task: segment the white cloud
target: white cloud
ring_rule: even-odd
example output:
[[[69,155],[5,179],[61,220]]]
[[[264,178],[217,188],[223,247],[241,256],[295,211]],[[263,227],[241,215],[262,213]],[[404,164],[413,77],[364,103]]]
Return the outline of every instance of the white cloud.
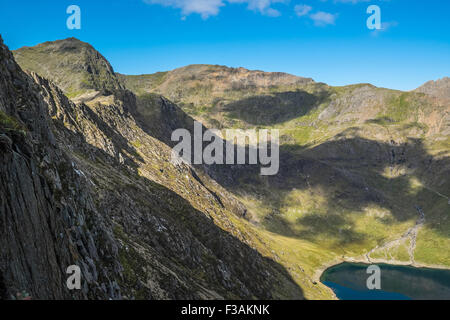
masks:
[[[363,2],[368,2],[371,0],[336,0],[333,2],[340,3],[338,2],[343,3],[350,3],[355,4]]]
[[[233,3],[248,3],[248,9],[258,11],[262,13],[263,14],[273,15],[277,13],[279,14],[278,10],[271,8],[271,5],[275,3],[286,3],[290,1],[288,0],[227,0],[228,2]]]
[[[157,4],[165,6],[173,7],[181,10],[183,15],[189,15],[195,13],[199,14],[205,19],[211,16],[218,15],[220,7],[224,6],[223,0],[144,0],[145,3],[152,4]]]
[[[334,25],[337,17],[339,15],[335,14],[332,14],[327,12],[319,11],[319,12],[312,14],[309,17],[313,20],[315,25],[318,26]]]
[[[312,20],[316,26],[319,26],[334,25],[336,20],[338,16],[338,14],[334,14],[322,11],[318,11],[314,13],[311,13],[313,10],[312,6],[300,4],[300,5],[295,5],[294,10],[297,16],[302,17],[306,17]],[[354,1],[352,0],[341,0],[344,1]],[[325,1],[327,0],[323,0],[321,1]],[[359,0],[354,0],[357,1]]]
[[[211,16],[217,15],[222,7],[228,4],[246,4],[249,10],[257,11],[262,14],[275,17],[281,15],[279,11],[273,8],[272,9],[272,4],[279,3],[286,3],[290,0],[144,0],[145,3],[152,4],[156,4],[181,9],[182,14],[187,16],[194,13],[199,14],[205,19]]]
[[[295,11],[298,16],[301,17],[307,15],[312,9],[312,7],[307,5],[296,5],[294,8]]]

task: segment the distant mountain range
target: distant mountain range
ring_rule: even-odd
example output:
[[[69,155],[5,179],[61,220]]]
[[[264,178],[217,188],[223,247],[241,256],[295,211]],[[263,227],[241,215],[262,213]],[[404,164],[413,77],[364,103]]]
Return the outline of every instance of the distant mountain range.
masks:
[[[149,75],[131,76],[115,73],[109,62],[89,44],[71,38],[19,49],[11,53],[2,43],[0,47],[0,136],[1,224],[0,246],[7,249],[0,257],[0,294],[7,298],[25,290],[34,298],[159,299],[330,299],[335,295],[317,279],[325,266],[342,261],[367,261],[450,267],[450,78],[428,83],[410,93],[361,84],[338,87],[283,73],[270,73],[210,65],[195,65]],[[280,129],[280,173],[272,177],[259,176],[258,166],[238,165],[191,166],[171,159],[171,133],[178,128],[192,129],[195,119],[207,128]],[[65,268],[75,264],[82,268],[85,282],[81,291],[70,291],[65,288]]]

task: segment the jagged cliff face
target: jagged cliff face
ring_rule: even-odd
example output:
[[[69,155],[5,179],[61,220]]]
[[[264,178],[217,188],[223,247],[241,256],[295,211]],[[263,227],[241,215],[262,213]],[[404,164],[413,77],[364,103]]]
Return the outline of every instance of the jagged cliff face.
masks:
[[[3,298],[9,298],[19,292],[26,291],[35,299],[109,299],[131,298],[148,299],[279,298],[303,298],[303,292],[283,267],[275,262],[268,246],[257,235],[253,227],[241,218],[244,208],[232,195],[206,176],[183,163],[171,163],[171,148],[151,135],[151,129],[142,125],[138,118],[139,107],[133,94],[123,89],[121,85],[95,84],[95,93],[76,105],[65,96],[58,86],[34,73],[26,74],[18,67],[7,47],[0,45],[0,149],[0,210],[0,292]],[[66,287],[66,267],[77,264],[82,270],[82,291],[69,291]],[[155,108],[178,112],[168,101],[158,98]],[[56,43],[63,49],[77,50],[68,44]]]
[[[6,47],[0,43],[0,112],[2,116],[1,131],[0,179],[1,183],[0,195],[1,201],[0,210],[1,242],[0,264],[3,298],[9,298],[24,290],[36,298],[87,298],[91,297],[108,298],[120,298],[120,290],[116,281],[119,277],[120,265],[117,261],[118,248],[112,237],[111,230],[105,229],[105,222],[96,207],[89,191],[88,181],[78,173],[76,166],[69,155],[60,148],[54,133],[54,127],[48,115],[49,107],[40,93],[44,89],[35,82],[33,78],[23,73]],[[74,264],[79,264],[87,278],[82,291],[69,292],[65,286],[66,268]],[[105,260],[105,265],[100,270],[99,263]],[[97,244],[104,242],[104,246],[98,249]]]

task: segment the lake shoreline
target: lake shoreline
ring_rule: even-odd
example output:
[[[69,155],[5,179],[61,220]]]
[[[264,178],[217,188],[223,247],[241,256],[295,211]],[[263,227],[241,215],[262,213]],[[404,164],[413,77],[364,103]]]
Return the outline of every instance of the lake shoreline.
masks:
[[[313,277],[313,281],[320,283],[326,287],[330,291],[332,296],[333,296],[334,300],[340,300],[336,295],[334,291],[330,288],[321,282],[321,278],[325,271],[331,268],[339,265],[345,263],[357,263],[369,265],[379,264],[383,264],[397,266],[406,266],[418,268],[423,268],[443,270],[450,270],[449,266],[438,265],[432,264],[428,264],[406,261],[391,260],[381,259],[369,259],[365,256],[357,258],[348,257],[338,258],[322,265],[319,269],[317,269]]]

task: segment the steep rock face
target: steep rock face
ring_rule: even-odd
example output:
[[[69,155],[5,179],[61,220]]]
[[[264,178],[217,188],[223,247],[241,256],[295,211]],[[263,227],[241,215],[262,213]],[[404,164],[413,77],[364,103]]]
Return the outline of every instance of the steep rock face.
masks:
[[[120,298],[120,290],[113,278],[118,276],[119,265],[112,260],[101,271],[96,267],[101,259],[117,256],[117,249],[114,245],[101,217],[97,214],[86,180],[77,174],[76,169],[69,156],[58,147],[47,113],[47,105],[38,93],[39,88],[32,79],[22,72],[5,46],[0,43],[0,113],[16,125],[8,125],[8,121],[2,121],[0,166],[1,234],[0,272],[7,299],[19,292],[25,291],[35,298],[67,299],[72,298]],[[81,267],[86,280],[81,291],[69,292],[65,284],[67,276],[66,269],[71,265],[77,265]],[[101,250],[97,250],[96,243],[105,242]]]
[[[118,86],[112,92],[93,96],[84,103],[75,104],[67,98],[57,86],[36,74],[27,75],[20,70],[7,48],[1,45],[0,106],[2,120],[0,145],[2,149],[0,174],[1,222],[2,233],[0,239],[0,293],[9,297],[25,290],[35,299],[132,298],[153,299],[270,298],[303,298],[302,291],[282,267],[256,250],[269,251],[246,222],[239,219],[243,206],[216,183],[184,163],[171,161],[171,148],[151,136],[133,115],[138,109],[134,95]],[[65,268],[73,264],[81,266],[83,277],[83,290],[69,292],[65,286]],[[162,100],[162,107],[174,108]]]

